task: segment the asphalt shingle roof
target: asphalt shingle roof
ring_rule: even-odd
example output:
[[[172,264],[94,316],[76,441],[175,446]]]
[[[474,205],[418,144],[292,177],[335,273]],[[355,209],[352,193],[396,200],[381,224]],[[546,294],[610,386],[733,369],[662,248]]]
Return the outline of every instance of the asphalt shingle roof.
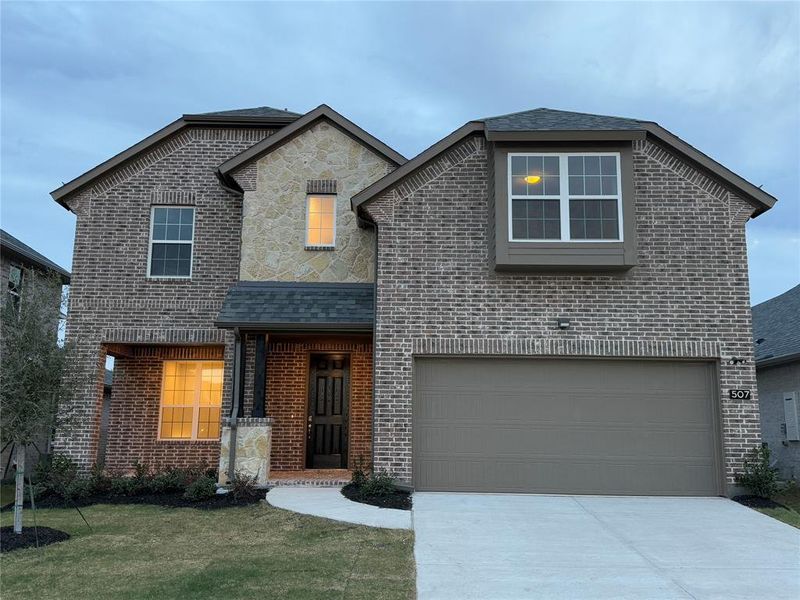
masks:
[[[754,343],[763,338],[761,343],[755,343],[755,355],[756,363],[773,360],[800,354],[800,284],[782,294],[753,307],[752,314]]]
[[[369,284],[306,283],[292,282],[239,282],[228,291],[216,321],[217,327],[243,327],[260,326],[276,329],[326,329],[367,330],[372,328],[374,317],[374,286]]]
[[[214,112],[200,113],[205,116],[256,117],[298,117],[302,115],[291,111],[266,106]]]
[[[45,270],[51,270],[61,274],[67,284],[71,277],[70,272],[55,263],[29,246],[25,244],[4,230],[0,229],[0,247],[5,255],[8,252],[13,253],[26,260],[33,265]]]
[[[489,131],[571,131],[594,130],[642,130],[644,121],[619,117],[556,110],[544,108],[530,110],[480,119]]]

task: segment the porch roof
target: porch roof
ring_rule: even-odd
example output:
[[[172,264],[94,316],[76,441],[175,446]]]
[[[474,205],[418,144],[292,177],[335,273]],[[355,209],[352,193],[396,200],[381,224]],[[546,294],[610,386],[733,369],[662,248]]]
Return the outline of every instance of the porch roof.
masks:
[[[281,282],[239,282],[229,289],[215,323],[217,327],[280,331],[368,331],[372,329],[374,317],[374,284]]]

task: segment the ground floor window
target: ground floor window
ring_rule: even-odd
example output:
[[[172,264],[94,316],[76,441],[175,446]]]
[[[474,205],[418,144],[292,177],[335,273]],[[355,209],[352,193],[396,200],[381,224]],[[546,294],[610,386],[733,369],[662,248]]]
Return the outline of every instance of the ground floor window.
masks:
[[[178,439],[182,440],[219,439],[220,433],[220,415],[222,400],[223,361],[164,361],[160,414],[159,439]]]

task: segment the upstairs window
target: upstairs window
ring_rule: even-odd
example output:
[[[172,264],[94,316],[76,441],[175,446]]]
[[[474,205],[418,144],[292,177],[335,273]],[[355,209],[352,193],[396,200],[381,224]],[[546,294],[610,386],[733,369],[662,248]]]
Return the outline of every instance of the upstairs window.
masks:
[[[12,265],[9,267],[8,288],[9,299],[15,311],[19,311],[21,295],[21,291],[23,278],[23,272],[21,268],[17,266]]]
[[[149,277],[160,278],[187,278],[191,277],[195,209],[191,207],[166,207],[158,206],[152,208],[149,272]]]
[[[165,440],[219,440],[220,430],[220,416],[222,400],[223,365],[221,361],[206,362],[194,361],[165,361],[164,366],[161,399],[159,438]]]
[[[509,222],[510,241],[537,242],[549,241],[592,242],[622,241],[622,207],[619,153],[513,153],[508,155],[510,207]]]
[[[321,249],[332,249],[335,245],[336,207],[336,195],[308,195],[306,209],[306,248]]]

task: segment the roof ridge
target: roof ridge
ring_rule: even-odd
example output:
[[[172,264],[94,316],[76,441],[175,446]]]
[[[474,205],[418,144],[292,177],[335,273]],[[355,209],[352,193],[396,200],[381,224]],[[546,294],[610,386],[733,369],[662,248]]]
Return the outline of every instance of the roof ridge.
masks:
[[[590,113],[578,111],[572,111],[557,109],[546,107],[538,107],[536,108],[486,117],[475,120],[482,121],[496,119],[539,111],[545,111],[553,113],[569,114],[595,117],[621,119],[642,123],[655,123],[655,121],[645,120],[636,118],[613,115],[606,115],[595,113]]]

